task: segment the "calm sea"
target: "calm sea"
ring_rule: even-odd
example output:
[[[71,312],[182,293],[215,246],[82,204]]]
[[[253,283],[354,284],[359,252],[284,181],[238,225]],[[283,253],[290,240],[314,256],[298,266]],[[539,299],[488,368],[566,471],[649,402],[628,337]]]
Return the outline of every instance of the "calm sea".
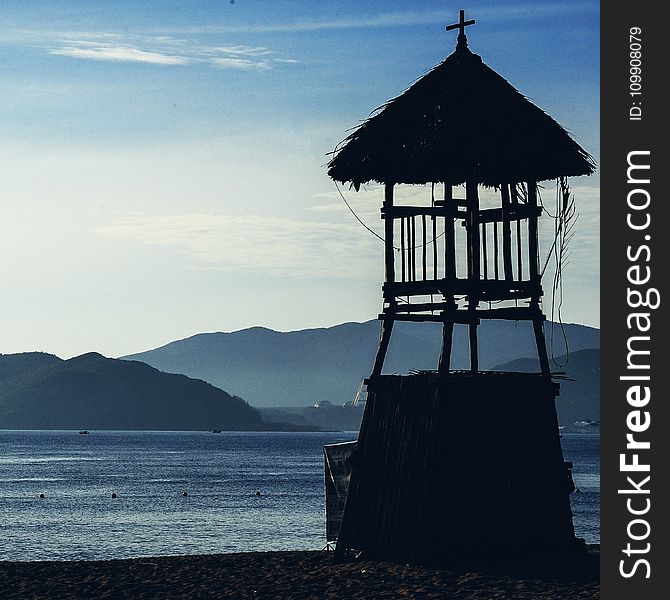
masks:
[[[325,543],[322,445],[355,439],[356,433],[296,433],[114,432],[92,431],[89,435],[60,431],[0,431],[0,560],[51,560],[127,558],[141,556],[235,552],[257,550],[320,549]],[[574,462],[574,478],[580,493],[571,495],[576,533],[591,543],[599,543],[599,436],[566,434],[562,439],[566,459]]]

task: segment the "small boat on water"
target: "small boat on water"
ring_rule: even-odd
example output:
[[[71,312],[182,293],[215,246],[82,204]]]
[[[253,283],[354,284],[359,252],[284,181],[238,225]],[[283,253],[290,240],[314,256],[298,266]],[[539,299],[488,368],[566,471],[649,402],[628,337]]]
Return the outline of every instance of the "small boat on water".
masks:
[[[78,434],[85,435],[90,433],[86,430],[82,430],[78,432],[80,433]]]
[[[212,430],[212,433],[220,433],[223,431],[221,430]]]

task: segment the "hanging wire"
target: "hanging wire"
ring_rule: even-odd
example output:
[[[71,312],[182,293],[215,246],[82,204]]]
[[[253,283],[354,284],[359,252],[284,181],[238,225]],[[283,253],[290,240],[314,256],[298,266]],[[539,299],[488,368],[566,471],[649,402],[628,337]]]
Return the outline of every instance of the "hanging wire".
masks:
[[[570,242],[574,236],[574,226],[578,216],[575,206],[574,199],[565,176],[557,179],[556,190],[556,213],[554,217],[554,240],[542,272],[543,276],[552,255],[554,259],[554,272],[552,290],[550,344],[552,361],[560,368],[565,367],[569,361],[569,345],[561,313],[563,302],[563,271],[568,264],[571,253],[568,249]],[[562,341],[565,351],[565,360],[562,364],[558,362],[555,351],[555,322],[559,324]]]
[[[341,198],[349,210],[358,222],[368,231],[384,243],[386,239],[368,226],[357,214],[346,199],[337,182],[334,182],[337,190]],[[427,247],[445,235],[446,232],[443,232],[434,239],[427,240],[422,244],[407,247],[406,250],[413,250],[425,247]],[[402,249],[393,245],[394,250],[399,251]],[[432,199],[434,203],[434,196]]]
[[[362,226],[376,237],[383,242],[385,241],[384,237],[380,235],[363,222],[362,220],[353,209],[343,194],[337,182],[334,182],[337,190],[341,198],[349,210],[355,218]]]

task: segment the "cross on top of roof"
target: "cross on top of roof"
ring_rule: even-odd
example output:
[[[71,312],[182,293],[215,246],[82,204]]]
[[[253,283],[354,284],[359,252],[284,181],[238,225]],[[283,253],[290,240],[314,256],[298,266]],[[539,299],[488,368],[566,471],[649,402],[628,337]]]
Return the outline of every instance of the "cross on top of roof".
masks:
[[[449,25],[446,27],[446,31],[453,30],[459,28],[459,34],[457,38],[457,49],[467,48],[467,39],[464,31],[466,26],[475,24],[475,20],[473,19],[465,21],[464,13],[465,13],[464,9],[460,9],[459,14],[459,22],[455,24]]]

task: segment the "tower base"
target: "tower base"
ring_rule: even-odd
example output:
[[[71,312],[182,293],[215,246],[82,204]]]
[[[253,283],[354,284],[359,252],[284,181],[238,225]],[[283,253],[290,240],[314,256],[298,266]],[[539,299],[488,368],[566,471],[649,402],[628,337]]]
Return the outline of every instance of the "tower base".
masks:
[[[580,545],[574,534],[569,499],[572,480],[562,454],[554,400],[559,388],[548,376],[522,373],[432,373],[375,377],[368,385],[367,403],[356,450],[337,549],[341,556],[345,550],[356,550],[371,558],[445,565],[456,562],[531,556],[539,561],[572,554]]]

